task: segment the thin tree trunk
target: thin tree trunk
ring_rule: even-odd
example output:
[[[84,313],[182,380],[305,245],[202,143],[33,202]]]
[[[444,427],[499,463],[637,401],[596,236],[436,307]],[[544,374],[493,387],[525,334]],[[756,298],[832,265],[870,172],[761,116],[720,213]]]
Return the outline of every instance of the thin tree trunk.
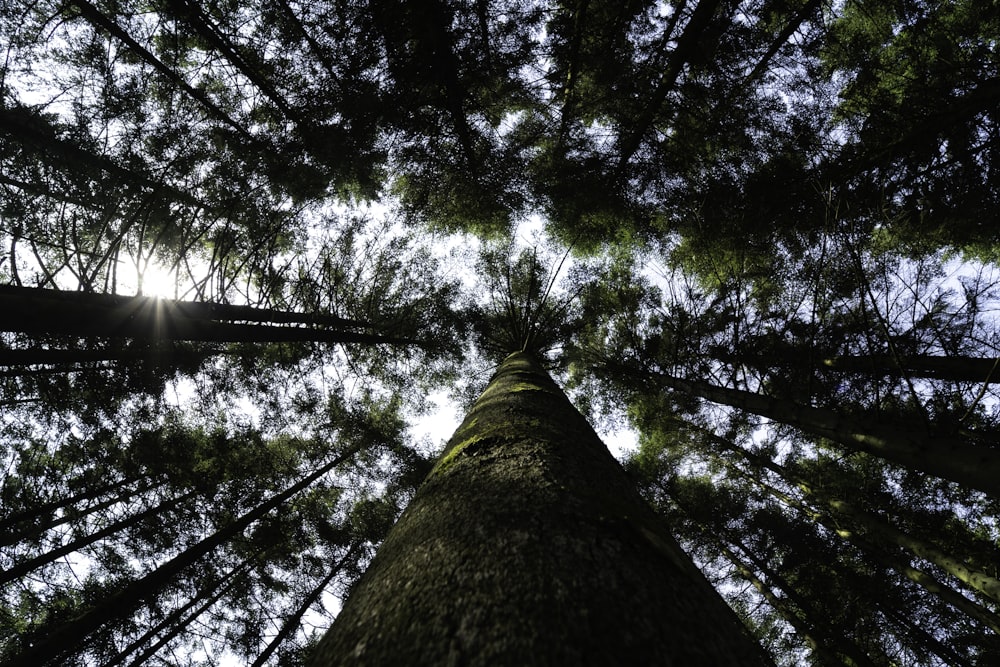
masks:
[[[842,526],[845,518],[856,528],[861,528],[869,538],[903,548],[915,556],[930,562],[961,581],[966,587],[1000,603],[1000,580],[968,563],[961,558],[948,553],[929,541],[896,528],[890,521],[875,513],[856,507],[849,502],[826,491],[767,458],[759,456],[724,439],[713,435],[712,440],[729,451],[739,454],[752,464],[772,471],[791,484],[817,504],[826,506],[831,516],[837,518],[836,524]]]
[[[943,132],[969,121],[982,111],[995,109],[1000,97],[1000,77],[995,76],[981,81],[970,90],[943,100],[938,104],[935,112],[913,120],[912,124],[899,128],[898,133],[884,142],[857,141],[844,147],[833,161],[817,170],[816,178],[831,183],[844,182],[874,167],[881,166],[927,142],[929,138],[940,136]]]
[[[310,52],[322,63],[327,76],[336,86],[342,99],[344,95],[344,86],[337,72],[337,67],[327,50],[323,47],[311,33],[300,17],[291,7],[288,0],[279,0],[277,4],[286,20],[293,24],[299,33],[309,46]]]
[[[926,573],[913,567],[902,556],[891,554],[863,538],[854,530],[850,530],[827,514],[808,505],[804,502],[785,493],[764,482],[760,475],[749,473],[727,461],[727,465],[763,489],[786,505],[794,508],[810,519],[853,544],[859,549],[887,567],[895,570],[930,593],[1000,634],[1000,617],[979,603],[970,599]],[[808,496],[814,494],[813,485],[807,481],[792,474],[789,470],[765,457],[757,455],[702,427],[678,419],[681,424],[699,432],[723,449],[740,455],[754,466],[770,470]]]
[[[91,179],[97,179],[97,170],[101,170],[126,182],[161,193],[178,202],[200,207],[212,212],[215,207],[207,206],[189,193],[183,192],[146,174],[135,172],[121,166],[107,156],[92,153],[68,140],[60,138],[58,130],[47,120],[31,109],[23,106],[0,106],[0,134],[10,135],[19,144],[33,146],[45,157],[35,159],[48,166],[60,169],[68,168]]]
[[[246,528],[286,502],[362,449],[366,443],[356,443],[341,454],[299,482],[261,504],[232,523],[181,553],[140,579],[131,582],[116,592],[98,601],[89,609],[67,622],[47,632],[45,637],[27,638],[25,649],[12,657],[6,667],[32,667],[52,661],[77,648],[89,634],[104,625],[129,616],[142,604],[184,570],[243,532]]]
[[[557,137],[556,153],[561,155],[569,126],[574,117],[576,96],[575,90],[578,79],[579,57],[583,35],[582,24],[590,0],[577,0],[576,5],[572,12],[573,31],[569,43],[569,53],[567,59],[565,81],[561,92],[561,96],[563,104],[560,113],[560,125]]]
[[[701,535],[732,563],[739,574],[759,591],[773,608],[804,637],[809,645],[827,665],[843,664],[844,660],[836,655],[847,656],[857,667],[874,667],[872,660],[861,648],[850,641],[849,634],[820,615],[811,602],[800,594],[787,580],[784,576],[771,567],[751,549],[746,546],[739,537],[724,529],[720,532],[718,528],[706,526],[698,521],[696,509],[680,501],[676,494],[671,494],[673,503],[695,523]],[[744,554],[748,563],[729,547],[737,549]],[[757,577],[758,572],[768,580],[766,584]],[[782,597],[776,596],[772,589],[776,589],[782,593]]]
[[[279,646],[301,626],[303,616],[307,613],[309,609],[323,593],[336,575],[340,573],[349,559],[356,558],[357,546],[352,545],[315,587],[294,612],[285,619],[280,630],[251,665],[251,667],[262,667]]]
[[[927,474],[954,481],[968,488],[977,489],[1000,499],[1000,449],[969,444],[960,437],[929,434],[895,424],[878,423],[840,414],[828,409],[814,407],[746,391],[678,378],[664,373],[647,373],[648,379],[663,386],[717,403],[726,405],[793,426],[802,430],[837,442],[852,451],[867,453]]]
[[[897,358],[891,355],[846,355],[827,357],[819,357],[799,348],[788,348],[772,353],[759,354],[753,352],[740,354],[723,352],[713,355],[721,361],[733,364],[743,364],[759,370],[782,368],[816,366],[819,370],[849,373],[861,373],[897,377],[902,376],[974,383],[1000,383],[1000,358],[991,358],[960,356],[904,355]]]
[[[132,653],[165,629],[170,628],[169,632],[145,651],[133,664],[141,664],[154,655],[162,646],[179,633],[239,582],[238,577],[249,569],[255,557],[251,556],[229,571],[225,576],[210,587],[203,588],[186,603],[172,612],[159,623],[124,648],[102,667],[112,667],[121,663]],[[184,619],[185,614],[197,606],[196,610]],[[215,590],[209,595],[211,589]]]
[[[869,355],[865,356],[840,356],[820,360],[821,367],[835,371],[847,371],[877,373],[896,376],[905,374],[911,377],[916,377],[964,382],[985,383],[1000,383],[1000,358],[978,358],[962,356],[938,356],[926,355],[904,356],[897,360],[890,355]]]
[[[877,546],[854,531],[845,528],[829,515],[823,513],[759,480],[755,480],[759,485],[785,504],[798,510],[804,515],[850,543],[876,561],[891,569],[895,570],[943,601],[995,631],[1000,633],[1000,618],[993,612],[977,602],[968,598],[924,571],[915,568],[898,554],[892,554]]]
[[[205,342],[320,342],[411,345],[420,341],[352,330],[359,327],[372,327],[359,322],[325,315],[284,312],[249,307],[167,300],[150,297],[112,295],[33,288],[0,286],[0,310],[6,317],[0,330],[37,334],[120,337],[159,341],[168,340],[185,340]],[[250,324],[240,322],[272,322],[290,325]]]
[[[637,493],[632,483],[583,418],[530,353],[514,353],[504,361],[381,548],[317,650],[315,665],[609,665],[758,665],[768,663],[765,654]]]
[[[824,631],[823,635],[830,643],[831,647],[852,660],[854,665],[872,665],[871,660],[861,652],[860,648],[845,640],[844,635],[839,633],[830,634]],[[800,606],[806,602],[781,576],[744,550],[765,576],[784,592],[788,598]],[[935,640],[930,647],[932,651],[946,657],[949,665],[956,665],[967,664],[963,659],[947,647]],[[882,602],[878,606],[887,617],[894,614],[898,615],[898,609],[892,604],[886,604]],[[917,641],[926,646],[930,637],[918,636]],[[916,634],[912,625],[905,625],[905,630],[911,634]],[[891,567],[895,567],[882,559],[876,559]],[[893,618],[894,622],[899,623],[899,618]],[[841,660],[831,664],[842,664]],[[899,569],[897,564],[894,569]]]
[[[631,131],[619,138],[619,166],[625,165],[633,156],[638,149],[644,137],[675,86],[684,66],[697,56],[701,41],[717,12],[723,4],[723,0],[699,0],[681,34],[676,41],[676,46],[670,51],[670,58],[657,85],[646,98],[646,103],[639,114]]]
[[[880,516],[856,508],[846,501],[828,497],[824,494],[817,494],[817,498],[824,504],[831,508],[835,514],[848,519],[864,529],[869,537],[902,547],[916,556],[932,563],[957,579],[970,589],[976,591],[995,602],[1000,602],[1000,580],[954,557],[921,538],[906,533],[896,528]]]
[[[194,29],[196,33],[217,49],[226,60],[244,76],[288,118],[297,124],[304,130],[308,130],[311,126],[301,115],[291,108],[288,102],[277,90],[272,82],[266,79],[259,69],[248,61],[241,48],[229,40],[209,18],[198,4],[184,0],[168,0],[168,4],[175,15]]]
[[[36,520],[41,517],[51,518],[49,515],[56,510],[66,508],[72,504],[80,501],[93,500],[113,490],[120,489],[139,480],[135,478],[111,482],[100,486],[90,487],[66,497],[44,502],[33,506],[29,509],[10,514],[0,519],[0,532],[30,520]],[[132,493],[148,490],[149,486]],[[0,545],[9,544],[9,542],[3,542],[0,537]]]
[[[92,533],[85,535],[35,557],[18,563],[0,573],[0,587],[64,556],[77,551],[91,544],[132,526],[136,525],[149,518],[157,516],[170,511],[188,499],[196,495],[197,491],[191,491],[181,496],[164,501],[140,513],[112,523],[105,527]]]
[[[859,540],[856,536],[852,539],[858,546],[871,554],[880,562],[899,571],[908,579],[953,607],[989,628],[1000,635],[1000,616],[979,603],[966,597],[949,586],[941,582],[931,575],[910,565],[901,558],[882,555],[872,546],[865,546],[869,543]]]
[[[232,128],[251,144],[258,143],[245,127],[237,122],[211,100],[205,92],[192,86],[177,72],[164,63],[134,39],[110,17],[106,15],[87,0],[72,0],[72,4],[76,6],[84,18],[96,28],[106,32],[127,46],[133,53],[206,108],[215,117]]]
[[[799,10],[793,15],[774,39],[753,69],[741,83],[744,87],[753,82],[766,71],[771,60],[807,19],[819,9],[822,4],[822,0],[807,0]]]
[[[878,515],[852,507],[844,501],[815,488],[815,485],[768,458],[755,454],[695,424],[686,424],[708,437],[715,444],[746,459],[751,465],[770,470],[807,496],[831,508],[833,515],[817,510],[764,482],[760,476],[738,471],[783,503],[797,509],[812,520],[824,526],[888,567],[892,568],[949,604],[994,630],[1000,633],[1000,618],[979,603],[969,599],[925,572],[917,569],[901,558],[863,538],[854,530],[846,530],[841,519],[846,518],[854,522],[854,526],[861,527],[869,534],[907,550],[914,555],[934,563],[973,589],[989,597],[997,591],[996,579],[988,574],[972,568],[927,542],[903,532]],[[841,515],[834,521],[833,513]]]
[[[211,356],[236,354],[232,350],[218,349],[198,349],[176,345],[162,346],[108,348],[100,349],[57,349],[35,348],[0,350],[0,367],[13,367],[21,370],[1,371],[0,376],[16,376],[31,375],[36,371],[40,374],[53,374],[85,371],[109,366],[99,366],[99,362],[113,362],[117,365],[148,362],[158,367],[175,368],[199,364]],[[51,366],[55,368],[24,370],[24,366]]]
[[[136,489],[128,490],[120,494],[79,510],[72,513],[64,512],[62,516],[56,517],[51,517],[39,524],[0,534],[0,546],[11,545],[33,537],[62,524],[81,519],[89,515],[107,508],[124,502],[134,497],[163,486],[167,482],[157,481]],[[17,522],[22,522],[29,518],[61,508],[66,508],[72,501],[82,499],[89,499],[100,495],[115,487],[128,485],[136,480],[130,480],[121,482],[98,489],[94,493],[85,492],[78,494],[67,500],[47,503],[39,508],[38,512],[33,513],[23,512],[19,514],[20,518],[16,517],[1,524],[0,528],[5,528],[8,524],[12,526]]]
[[[754,570],[733,551],[717,540],[717,545],[721,552],[734,566],[737,572],[757,590],[780,616],[786,620],[803,638],[823,664],[835,665],[845,663],[841,656],[847,656],[853,664],[859,667],[874,667],[874,662],[857,647],[847,641],[844,636],[828,627],[827,623],[816,618],[817,614],[780,575],[755,560],[755,565],[768,578],[768,582],[784,594],[784,597],[776,596],[771,587],[759,578]]]
[[[804,514],[852,544],[877,562],[896,571],[928,592],[963,613],[995,631],[1000,633],[1000,620],[995,613],[976,601],[970,599],[930,574],[912,566],[907,559],[898,554],[892,554],[877,546],[854,531],[844,529],[832,518],[800,504],[799,508]]]
[[[30,195],[39,195],[62,202],[93,210],[98,209],[99,204],[94,200],[74,196],[66,192],[56,190],[48,187],[43,183],[32,183],[18,180],[6,174],[0,173],[0,184],[12,186],[17,188]]]
[[[888,605],[880,605],[883,612],[888,619],[926,649],[940,657],[948,667],[972,667],[972,663],[966,658],[939,640],[896,607]]]

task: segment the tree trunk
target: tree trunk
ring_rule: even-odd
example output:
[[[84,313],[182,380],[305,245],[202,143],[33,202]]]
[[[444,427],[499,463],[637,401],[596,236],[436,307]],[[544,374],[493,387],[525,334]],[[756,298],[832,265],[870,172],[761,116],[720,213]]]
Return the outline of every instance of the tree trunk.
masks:
[[[766,51],[757,62],[750,74],[745,77],[742,84],[745,89],[767,70],[772,59],[799,29],[805,21],[809,19],[822,5],[821,0],[808,0],[805,4],[793,15],[772,41]]]
[[[851,543],[871,559],[895,571],[952,606],[996,632],[1000,632],[1000,620],[995,613],[978,602],[968,598],[929,574],[912,566],[906,558],[897,552],[893,553],[875,544],[861,535],[857,531],[846,528],[835,518],[811,507],[807,504],[786,494],[758,478],[753,480],[780,501],[798,510],[805,516],[821,525],[832,533]]]
[[[848,373],[861,373],[879,376],[922,378],[974,383],[1000,383],[1000,358],[926,355],[905,355],[897,358],[887,354],[822,356],[799,347],[783,346],[772,352],[757,353],[753,351],[741,354],[721,351],[712,356],[728,364],[742,364],[763,371],[785,368],[809,369],[814,367],[818,370]]]
[[[766,457],[760,455],[716,435],[709,430],[692,424],[686,424],[691,428],[698,430],[722,449],[737,454],[754,466],[768,469],[796,488],[816,506],[826,506],[828,510],[815,510],[829,516],[831,525],[840,527],[861,528],[866,536],[883,545],[890,544],[904,549],[917,557],[932,563],[960,581],[969,588],[996,602],[1000,602],[1000,579],[977,567],[967,555],[949,553],[932,541],[898,528],[888,518],[855,505]],[[789,505],[794,505],[794,500],[766,484],[757,474],[746,474],[750,479]]]
[[[713,440],[727,449],[742,456],[752,464],[769,469],[793,485],[816,505],[827,506],[832,525],[861,528],[866,536],[878,543],[901,547],[915,556],[934,564],[963,583],[969,588],[996,602],[1000,602],[1000,579],[978,568],[963,556],[950,554],[932,542],[898,528],[882,515],[860,508],[799,476],[767,458],[758,455],[714,435]],[[772,491],[759,477],[751,478],[767,490]]]
[[[839,356],[820,360],[822,367],[835,371],[881,373],[886,375],[899,376],[905,374],[909,376],[962,382],[983,383],[1000,383],[1000,358],[979,358],[963,356],[944,356],[922,355],[905,356],[897,360],[888,355],[869,355],[867,356]]]
[[[247,56],[252,55],[251,51],[242,49],[231,41],[227,37],[208,17],[198,3],[181,0],[168,0],[167,5],[170,9],[171,13],[191,27],[197,35],[218,50],[228,63],[244,76],[288,118],[305,130],[310,129],[310,123],[291,107],[289,103],[278,91],[272,81],[268,80],[262,71],[260,62],[251,63]]]
[[[785,577],[767,563],[765,559],[745,544],[742,537],[716,525],[707,525],[698,519],[698,511],[705,512],[704,508],[693,507],[674,496],[673,502],[697,527],[704,541],[710,549],[719,553],[732,563],[738,575],[752,585],[776,612],[804,639],[820,665],[840,665],[849,664],[858,667],[875,667],[875,663],[861,648],[852,642],[852,634],[846,629],[823,615],[806,595],[801,594]],[[758,573],[766,579],[766,583],[758,577]]]
[[[32,636],[22,637],[23,650],[9,657],[6,667],[34,667],[41,664],[64,664],[57,659],[78,647],[88,635],[104,625],[126,618],[143,604],[153,601],[155,594],[169,584],[177,575],[244,531],[251,525],[282,505],[336,467],[362,450],[366,443],[360,442],[352,445],[332,460],[287,489],[255,507],[233,522],[180,553],[139,579],[129,582],[116,592],[95,602],[90,608],[57,627],[44,630],[45,637],[38,631]]]
[[[769,662],[741,624],[640,497],[629,479],[585,420],[530,354],[516,353],[506,359],[457,432],[345,604],[339,617],[318,648],[315,665],[608,665],[760,665]]]
[[[851,451],[867,453],[918,471],[956,482],[968,488],[976,489],[1000,499],[1000,449],[970,444],[959,436],[930,434],[897,423],[877,422],[853,415],[842,415],[828,409],[814,407],[747,391],[714,385],[706,382],[690,381],[663,373],[647,373],[645,377],[662,386],[778,421],[839,443]]]
[[[843,518],[853,518],[849,515],[836,516],[815,508],[805,502],[786,493],[765,482],[758,468],[765,468],[773,472],[804,495],[822,504],[826,502],[833,510],[837,509],[830,501],[839,502],[807,480],[792,473],[789,469],[715,434],[711,430],[683,420],[677,420],[682,426],[698,431],[721,449],[742,456],[752,466],[748,471],[734,466],[731,468],[770,494],[784,505],[794,508],[810,519],[849,542],[876,561],[897,572],[947,603],[1000,634],[1000,617],[983,605],[967,597],[927,573],[912,566],[909,561],[898,552],[864,538],[850,525],[845,525]],[[869,519],[894,532],[904,534],[878,515],[868,513]],[[981,583],[983,574],[966,567],[962,574]],[[929,560],[924,554],[911,550],[914,555]],[[907,548],[907,544],[901,541],[895,545]],[[875,529],[875,536],[879,535],[883,530]],[[961,562],[949,556],[950,562]],[[937,549],[928,543],[925,548]],[[860,522],[864,528],[867,522]]]
[[[169,632],[160,638],[131,664],[142,664],[191,623],[240,582],[240,578],[254,563],[255,556],[250,556],[228,572],[219,580],[200,589],[197,594],[180,607],[174,610],[161,621],[119,651],[114,657],[103,663],[103,667],[113,667],[123,662],[133,653],[159,633],[169,628]],[[193,608],[194,612],[185,617]]]
[[[274,652],[291,636],[301,628],[303,617],[322,595],[335,577],[343,571],[344,567],[349,561],[357,559],[358,546],[354,543],[339,560],[331,567],[329,571],[305,598],[301,602],[294,612],[284,619],[281,628],[278,632],[254,661],[250,667],[263,667]]]
[[[623,133],[619,140],[619,167],[624,166],[637,152],[644,137],[669,96],[670,92],[674,90],[685,65],[698,56],[698,49],[707,47],[711,40],[706,40],[705,36],[717,12],[724,3],[720,0],[700,0],[694,8],[688,21],[670,53],[670,58],[664,69],[664,74],[649,95],[642,111],[637,117],[634,125],[628,134]],[[706,60],[710,59],[707,54],[701,54]],[[726,5],[726,12],[730,11],[731,5]]]
[[[768,578],[768,584],[761,580],[753,569],[734,552],[724,545],[719,544],[720,551],[735,567],[738,574],[752,585],[764,598],[768,603],[795,631],[807,644],[820,665],[850,664],[859,667],[874,667],[875,663],[856,646],[850,643],[849,636],[831,629],[828,624],[816,621],[816,613],[795,591],[784,579],[768,568],[763,572]],[[783,595],[776,595],[772,586],[780,591]],[[841,656],[847,656],[851,662],[845,661]],[[758,560],[757,567],[762,567]]]
[[[52,373],[64,373],[101,368],[101,366],[88,366],[84,364],[98,364],[102,362],[115,362],[119,365],[148,363],[170,368],[196,365],[213,355],[233,354],[230,350],[216,349],[198,350],[190,347],[160,345],[156,347],[127,347],[92,349],[49,349],[37,347],[18,349],[0,349],[0,367],[13,368],[17,369],[32,366],[48,366],[53,367],[42,371]],[[16,377],[31,374],[31,370],[0,371],[2,377]]]
[[[124,488],[139,480],[133,479],[119,480],[99,486],[87,488],[72,495],[54,500],[35,504],[31,508],[13,513],[0,519],[0,547],[16,543],[26,538],[70,520],[73,516],[80,517],[107,507],[144,492],[162,486],[166,482],[158,481],[136,489]],[[72,507],[76,502],[94,500],[107,493],[118,489],[119,494],[89,507],[81,509]],[[17,526],[30,521],[40,522],[30,526]],[[53,515],[56,510],[63,510],[60,517]],[[77,514],[66,512],[71,509]],[[24,503],[24,495],[20,500]]]
[[[0,572],[0,586],[5,585],[69,554],[76,552],[96,542],[126,529],[137,525],[152,517],[165,514],[197,494],[197,491],[191,491],[181,496],[164,501],[139,513],[114,522],[92,533],[86,534],[32,558],[25,559]]]
[[[231,117],[210,99],[203,89],[190,85],[182,75],[164,63],[134,39],[110,17],[106,15],[87,0],[73,0],[72,4],[76,6],[82,16],[95,27],[111,35],[124,44],[138,57],[210,111],[212,115],[235,130],[250,144],[258,143],[245,127]]]
[[[181,191],[146,174],[123,167],[107,156],[92,153],[69,140],[60,137],[60,132],[42,115],[25,106],[15,104],[7,105],[0,104],[0,136],[6,135],[12,137],[17,144],[32,147],[36,153],[34,159],[47,167],[71,170],[88,178],[100,180],[98,169],[126,182],[168,197],[180,203],[201,207],[210,211],[214,209],[188,193]]]
[[[50,289],[0,286],[0,310],[8,318],[0,324],[0,331],[85,337],[98,336],[156,341],[183,340],[206,342],[258,343],[271,342],[315,342],[412,345],[422,343],[418,340],[352,330],[358,326],[376,330],[377,326],[327,315],[291,313],[241,306],[160,299],[150,297],[65,291]],[[278,326],[248,322],[271,322],[298,326]]]
[[[66,504],[66,509],[57,516],[52,516],[36,525],[22,528],[15,531],[0,531],[0,547],[7,546],[30,540],[39,539],[45,532],[64,524],[80,520],[116,505],[122,504],[140,495],[163,486],[166,482],[155,482],[139,488],[125,491],[116,496],[108,498],[85,508],[71,508]]]
[[[882,606],[881,610],[886,615],[887,619],[894,623],[914,640],[928,651],[937,655],[942,659],[942,663],[954,667],[972,667],[972,663],[918,624],[919,623],[896,607]]]

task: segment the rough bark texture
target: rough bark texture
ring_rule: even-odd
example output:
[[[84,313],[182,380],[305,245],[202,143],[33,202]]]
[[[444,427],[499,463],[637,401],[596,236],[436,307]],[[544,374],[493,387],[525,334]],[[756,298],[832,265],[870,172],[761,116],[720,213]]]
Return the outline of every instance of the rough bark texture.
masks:
[[[627,476],[585,420],[530,355],[519,353],[509,356],[450,441],[448,447],[350,595],[339,617],[318,648],[315,665],[766,665],[762,651],[639,496]]]

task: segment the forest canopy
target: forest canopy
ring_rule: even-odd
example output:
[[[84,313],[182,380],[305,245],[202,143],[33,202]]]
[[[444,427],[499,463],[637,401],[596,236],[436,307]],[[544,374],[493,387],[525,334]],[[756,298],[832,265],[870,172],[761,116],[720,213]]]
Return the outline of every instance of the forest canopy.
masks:
[[[632,428],[639,440],[622,461],[638,488],[765,649],[781,665],[988,665],[1000,661],[1000,327],[1000,175],[1000,7],[975,0],[703,0],[546,2],[530,0],[151,0],[6,0],[0,7],[0,660],[13,664],[303,664],[444,445],[416,429],[445,395],[463,410],[508,352],[534,352],[599,431]]]

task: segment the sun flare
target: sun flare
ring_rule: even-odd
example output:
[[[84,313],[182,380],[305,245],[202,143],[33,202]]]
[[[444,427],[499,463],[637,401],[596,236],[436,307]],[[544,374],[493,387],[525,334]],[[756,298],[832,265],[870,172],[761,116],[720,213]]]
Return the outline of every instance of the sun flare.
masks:
[[[146,296],[151,296],[161,298],[174,298],[176,288],[176,276],[174,272],[163,266],[152,262],[146,265],[145,269],[140,275],[137,270],[137,293]]]

